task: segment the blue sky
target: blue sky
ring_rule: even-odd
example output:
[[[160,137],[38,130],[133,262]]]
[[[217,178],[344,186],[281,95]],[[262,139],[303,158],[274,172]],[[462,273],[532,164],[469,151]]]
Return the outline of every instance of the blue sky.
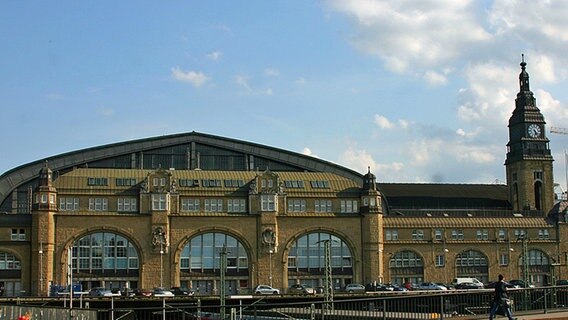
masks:
[[[444,0],[389,1],[358,0],[300,1],[44,1],[40,2],[6,1],[0,3],[0,67],[4,76],[0,78],[4,154],[0,158],[0,172],[49,156],[85,148],[134,139],[193,131],[250,141],[310,155],[335,162],[364,173],[369,165],[380,182],[496,183],[505,181],[504,162],[508,137],[507,122],[513,110],[518,87],[521,53],[525,54],[533,92],[549,127],[568,127],[568,55],[568,3],[561,1],[466,1]],[[564,152],[568,147],[568,136],[548,133],[555,160],[555,181],[566,186]]]

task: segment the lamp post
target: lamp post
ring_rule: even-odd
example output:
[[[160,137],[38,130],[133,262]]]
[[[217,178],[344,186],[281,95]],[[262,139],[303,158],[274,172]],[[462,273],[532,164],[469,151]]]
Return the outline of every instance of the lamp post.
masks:
[[[72,261],[73,245],[71,245],[71,246],[67,248],[68,252],[68,275],[69,295],[69,318],[72,319],[73,299],[73,269]]]
[[[163,288],[163,253],[164,255],[163,241],[160,241],[160,288]]]
[[[449,251],[447,248],[445,248],[443,249],[444,255],[444,283],[446,284],[448,283],[447,274],[447,255]]]
[[[221,319],[225,319],[225,306],[226,292],[225,279],[227,264],[227,247],[226,243],[225,243],[222,248],[221,252],[219,253],[220,255],[220,306],[221,304],[220,313]]]
[[[40,242],[39,256],[40,260],[40,268],[39,272],[40,280],[40,285],[38,295],[42,295],[43,291],[43,249],[42,242]]]
[[[272,244],[271,247],[269,251],[269,284],[271,288],[273,285],[272,264],[272,255],[274,252],[273,248],[272,250]]]

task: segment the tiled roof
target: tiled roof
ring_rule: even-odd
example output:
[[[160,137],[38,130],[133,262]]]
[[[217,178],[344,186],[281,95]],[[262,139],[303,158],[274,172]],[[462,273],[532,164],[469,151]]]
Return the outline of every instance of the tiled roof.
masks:
[[[109,169],[87,168],[79,168],[60,176],[54,181],[54,186],[60,190],[99,190],[109,192],[113,187],[115,178],[129,178],[136,179],[137,183],[141,183],[152,170],[128,169]],[[281,181],[292,180],[299,180],[304,181],[304,188],[286,188],[286,192],[291,195],[300,197],[324,197],[334,195],[338,193],[359,195],[360,187],[354,181],[332,173],[318,172],[273,172],[278,175]],[[214,196],[223,194],[229,191],[237,191],[248,192],[248,184],[260,173],[255,171],[216,171],[194,170],[171,170],[173,179],[206,180],[221,180],[221,187],[205,187],[201,185],[194,187],[188,187],[178,186],[178,190],[182,193],[186,190],[191,190],[192,195]],[[97,177],[108,178],[109,185],[101,187],[93,186],[87,186],[88,177]],[[245,184],[240,187],[224,187],[224,180],[242,180]],[[324,180],[329,182],[329,188],[313,188],[310,181]],[[115,187],[114,190],[131,188],[129,187]]]
[[[520,228],[533,227],[539,227],[546,228],[551,226],[545,221],[544,217],[518,217],[486,219],[482,218],[460,218],[446,217],[442,218],[426,217],[387,217],[384,218],[384,228],[432,228],[432,226],[443,228],[483,228],[516,227]]]

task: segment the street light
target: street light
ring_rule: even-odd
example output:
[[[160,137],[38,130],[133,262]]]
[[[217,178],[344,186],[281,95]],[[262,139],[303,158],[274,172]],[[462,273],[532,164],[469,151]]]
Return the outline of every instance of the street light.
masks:
[[[227,262],[227,254],[229,253],[227,250],[227,244],[225,243],[222,248],[221,252],[219,253],[220,255],[220,303],[221,307],[220,311],[221,319],[225,319],[225,310],[226,288],[225,283],[226,279],[225,278],[226,274]]]
[[[163,288],[163,256],[164,252],[163,245],[163,241],[160,241],[160,288]]]
[[[40,260],[40,269],[39,273],[40,279],[40,286],[38,294],[41,295],[42,295],[43,285],[43,251],[42,242],[40,242],[39,256]]]
[[[450,251],[446,248],[443,249],[444,253],[444,279],[445,283],[448,283],[447,274],[447,253]]]
[[[274,252],[275,251],[271,248],[270,247],[269,254],[269,284],[271,288],[273,285],[273,280],[272,282],[273,277],[272,272],[272,255]]]

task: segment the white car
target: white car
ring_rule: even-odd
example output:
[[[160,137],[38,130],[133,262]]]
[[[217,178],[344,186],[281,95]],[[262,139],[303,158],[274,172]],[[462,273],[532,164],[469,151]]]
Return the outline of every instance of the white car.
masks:
[[[259,285],[254,289],[254,294],[280,294],[280,293],[279,289],[272,288],[271,286],[267,285],[261,285],[263,284]]]
[[[155,297],[174,297],[175,295],[171,291],[161,288],[155,288],[152,292],[152,296]]]
[[[419,290],[448,290],[447,287],[431,282],[424,282],[426,283],[421,283],[418,287]]]

